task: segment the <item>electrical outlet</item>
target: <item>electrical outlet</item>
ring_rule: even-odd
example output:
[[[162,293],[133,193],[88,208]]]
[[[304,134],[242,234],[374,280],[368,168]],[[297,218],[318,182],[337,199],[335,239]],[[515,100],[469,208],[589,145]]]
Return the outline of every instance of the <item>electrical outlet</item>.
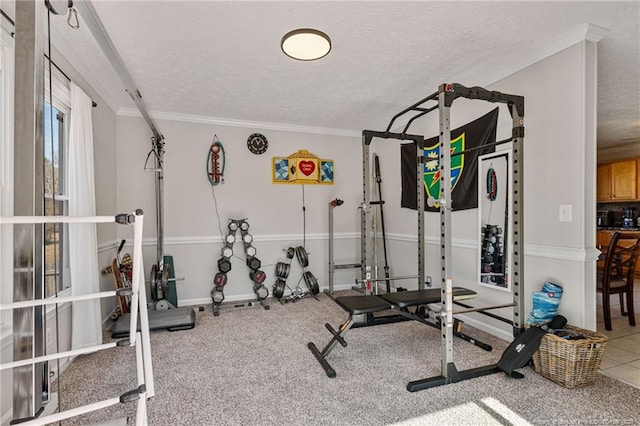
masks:
[[[432,285],[432,280],[431,276],[426,276],[425,281],[425,283],[427,287],[431,287]]]

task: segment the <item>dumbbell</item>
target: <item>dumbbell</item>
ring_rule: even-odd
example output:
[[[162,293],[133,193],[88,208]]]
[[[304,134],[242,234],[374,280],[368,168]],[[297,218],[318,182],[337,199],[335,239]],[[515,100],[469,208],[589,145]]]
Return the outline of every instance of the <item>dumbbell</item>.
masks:
[[[231,263],[229,259],[224,257],[218,260],[218,267],[220,272],[226,273],[230,271],[231,269]]]
[[[215,286],[221,288],[225,286],[227,282],[227,277],[226,273],[221,272],[217,272],[214,278],[214,282]]]
[[[254,271],[250,271],[249,275],[251,279],[252,280],[256,283],[260,283],[260,284],[264,282],[266,278],[266,275],[264,271],[260,270],[256,270]]]
[[[261,260],[254,256],[249,256],[251,257],[247,257],[246,262],[247,266],[253,271],[255,271],[259,269],[261,265]]]

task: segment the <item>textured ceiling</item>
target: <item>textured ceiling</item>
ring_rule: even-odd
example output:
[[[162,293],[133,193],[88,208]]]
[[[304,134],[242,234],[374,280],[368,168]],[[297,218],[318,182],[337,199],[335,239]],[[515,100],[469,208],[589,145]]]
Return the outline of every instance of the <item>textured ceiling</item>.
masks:
[[[417,1],[358,2],[130,1],[93,1],[94,5],[152,113],[162,112],[244,121],[287,124],[357,132],[365,128],[383,128],[394,113],[434,91],[440,83],[454,81],[469,85],[487,85],[529,63],[589,22],[610,30],[598,46],[598,147],[640,141],[640,2],[449,2]],[[75,56],[73,61],[115,109],[134,107],[85,28],[73,32],[61,17],[54,21],[56,37],[60,37],[61,51]],[[297,27],[319,28],[330,35],[334,47],[328,56],[315,62],[298,62],[283,55],[279,45],[282,35]]]

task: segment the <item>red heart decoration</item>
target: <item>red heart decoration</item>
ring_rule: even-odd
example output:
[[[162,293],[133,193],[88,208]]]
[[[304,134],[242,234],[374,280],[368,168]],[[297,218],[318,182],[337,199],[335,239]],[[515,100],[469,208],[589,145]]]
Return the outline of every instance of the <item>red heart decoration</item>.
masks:
[[[312,161],[300,161],[299,164],[299,169],[304,175],[309,176],[314,172],[316,167],[314,162]]]

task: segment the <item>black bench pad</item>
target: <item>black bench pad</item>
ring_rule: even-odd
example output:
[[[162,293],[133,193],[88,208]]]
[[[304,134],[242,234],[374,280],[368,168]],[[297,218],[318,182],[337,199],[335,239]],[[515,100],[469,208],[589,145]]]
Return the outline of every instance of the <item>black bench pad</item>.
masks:
[[[392,305],[401,308],[403,308],[441,302],[441,288],[433,288],[431,289],[395,292],[386,294],[374,295],[345,296],[336,298],[334,301],[346,311],[353,315],[372,313],[378,312],[383,310],[390,309]],[[454,300],[461,300],[475,297],[477,293],[471,290],[460,287],[453,287],[453,296]]]
[[[435,303],[439,303],[441,300],[441,288],[434,288],[430,289],[409,291],[403,291],[379,295],[379,297],[385,300],[389,303],[400,308],[403,308],[428,304]],[[456,300],[466,299],[474,297],[477,292],[461,287],[453,287],[453,298]]]
[[[356,315],[377,312],[388,309],[391,307],[390,303],[375,295],[360,295],[356,296],[348,296],[336,297],[335,302],[352,315]]]

